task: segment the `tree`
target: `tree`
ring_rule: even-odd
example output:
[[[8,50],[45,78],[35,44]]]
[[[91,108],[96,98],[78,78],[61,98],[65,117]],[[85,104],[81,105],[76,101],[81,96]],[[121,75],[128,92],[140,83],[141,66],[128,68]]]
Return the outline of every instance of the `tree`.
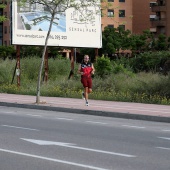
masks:
[[[0,17],[0,22],[3,22],[7,20],[7,17],[3,15],[1,16]],[[1,5],[0,3],[0,9],[2,9],[6,8],[6,5],[2,3]]]
[[[150,31],[149,30],[145,30],[144,32],[143,30],[143,34],[132,34],[130,38],[131,40],[130,39],[131,43],[131,49],[135,54],[136,52],[140,53],[144,51],[147,51],[152,49],[154,45],[154,38]]]
[[[161,51],[169,49],[168,48],[168,44],[166,38],[167,37],[163,34],[161,34],[158,36],[158,40],[156,42],[156,50]]]
[[[0,58],[3,58],[4,60],[8,57],[10,57],[15,54],[16,51],[14,47],[12,46],[0,46]]]
[[[131,33],[129,30],[124,30],[120,27],[116,28],[112,28],[106,27],[103,32],[103,37],[102,35],[103,39],[103,53],[112,54],[116,53],[114,52],[119,52],[120,50],[124,50],[129,48],[130,46],[130,40],[129,35],[130,37]]]
[[[78,11],[81,15],[81,20],[83,21],[87,21],[93,20],[91,19],[95,17],[93,16],[97,14],[101,15],[100,12],[100,5],[99,0],[18,0],[20,5],[25,5],[25,3],[30,4],[28,5],[35,4],[39,4],[44,5],[45,8],[50,12],[51,16],[50,24],[49,29],[46,36],[41,62],[39,72],[37,87],[37,91],[36,102],[37,104],[40,103],[40,85],[42,74],[42,70],[44,62],[44,59],[46,51],[51,30],[54,19],[57,18],[57,14],[61,14],[65,12],[67,10],[73,8]],[[97,10],[94,11],[92,10],[88,10],[89,7],[93,7]],[[84,11],[86,12],[84,15]]]

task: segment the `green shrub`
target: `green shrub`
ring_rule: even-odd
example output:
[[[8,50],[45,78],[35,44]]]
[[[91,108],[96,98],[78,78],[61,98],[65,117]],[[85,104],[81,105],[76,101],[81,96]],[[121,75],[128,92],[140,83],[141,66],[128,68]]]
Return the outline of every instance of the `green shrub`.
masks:
[[[155,73],[155,72],[159,72],[160,71],[160,67],[162,67],[166,60],[170,59],[170,52],[168,51],[161,51],[159,52],[148,52],[142,53],[133,58],[131,58],[129,64],[130,66],[135,72],[148,71],[148,72],[151,71]]]
[[[0,83],[5,83],[3,84],[9,83],[7,84],[11,83],[13,75],[15,68],[16,61],[14,60],[7,59],[5,60],[1,60],[0,58]]]
[[[112,65],[109,58],[103,56],[99,58],[98,57],[96,64],[95,62],[96,74],[101,77],[105,77],[106,75],[110,75],[112,70]]]

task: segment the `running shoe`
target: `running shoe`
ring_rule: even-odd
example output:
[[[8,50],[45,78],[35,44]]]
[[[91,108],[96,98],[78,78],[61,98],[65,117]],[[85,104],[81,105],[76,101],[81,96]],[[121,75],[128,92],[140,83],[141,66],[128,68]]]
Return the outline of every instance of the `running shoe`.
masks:
[[[82,92],[82,99],[86,100],[85,99],[84,92]]]
[[[87,100],[86,102],[86,106],[89,106],[89,104]]]

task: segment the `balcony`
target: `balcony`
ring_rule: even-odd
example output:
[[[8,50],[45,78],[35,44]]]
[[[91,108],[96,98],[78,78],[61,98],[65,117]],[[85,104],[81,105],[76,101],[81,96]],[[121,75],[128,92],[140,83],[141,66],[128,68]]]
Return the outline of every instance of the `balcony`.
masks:
[[[152,7],[152,12],[165,12],[166,10],[166,6],[161,5],[163,6],[159,5],[161,6],[155,5],[153,6]]]
[[[165,27],[166,25],[166,18],[161,18],[163,19],[156,19],[151,21],[152,27]]]

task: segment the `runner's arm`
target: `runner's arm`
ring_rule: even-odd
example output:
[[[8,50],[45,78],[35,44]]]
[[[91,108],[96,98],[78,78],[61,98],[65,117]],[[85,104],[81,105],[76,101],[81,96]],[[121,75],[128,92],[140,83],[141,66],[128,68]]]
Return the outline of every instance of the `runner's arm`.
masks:
[[[78,73],[82,75],[84,74],[81,70],[81,63],[78,68]]]
[[[95,70],[93,63],[92,65],[92,72],[90,73],[94,74]]]

